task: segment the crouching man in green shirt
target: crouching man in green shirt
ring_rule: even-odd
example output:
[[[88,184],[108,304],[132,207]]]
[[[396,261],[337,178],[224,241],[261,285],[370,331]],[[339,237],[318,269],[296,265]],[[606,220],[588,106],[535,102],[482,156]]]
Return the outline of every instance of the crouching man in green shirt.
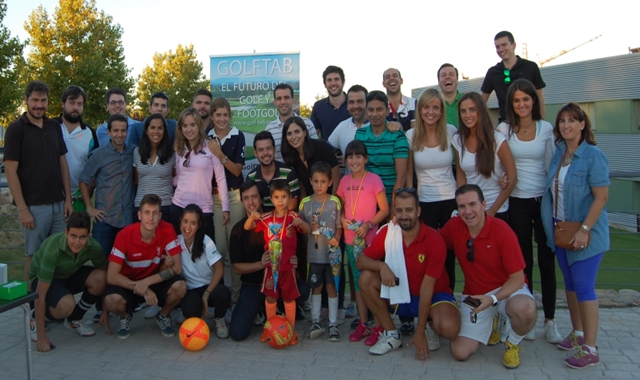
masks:
[[[64,319],[64,325],[77,331],[80,336],[92,336],[96,333],[91,327],[84,324],[82,319],[87,310],[100,300],[106,286],[106,270],[107,262],[100,245],[90,234],[91,221],[89,215],[84,211],[72,213],[69,217],[65,231],[54,234],[47,238],[36,252],[29,270],[29,279],[31,286],[39,295],[35,302],[35,318],[31,322],[32,329],[31,339],[37,342],[38,351],[48,351],[56,347],[48,339],[45,332],[45,319]],[[82,292],[80,300],[76,303],[74,294]],[[94,266],[85,265],[90,261]]]

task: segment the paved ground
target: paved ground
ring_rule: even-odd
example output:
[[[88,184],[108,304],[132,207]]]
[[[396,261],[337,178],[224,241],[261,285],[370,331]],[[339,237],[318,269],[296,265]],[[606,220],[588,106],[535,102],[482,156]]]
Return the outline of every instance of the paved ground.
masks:
[[[340,328],[344,339],[338,343],[328,342],[325,337],[314,340],[302,338],[298,346],[275,350],[259,341],[259,328],[254,328],[254,334],[246,341],[221,340],[213,335],[206,349],[199,352],[188,352],[183,349],[177,337],[163,338],[154,320],[144,320],[142,313],[137,313],[132,322],[132,336],[124,341],[106,334],[104,328],[99,330],[95,337],[81,338],[61,324],[51,324],[47,335],[58,347],[49,353],[38,353],[33,343],[33,366],[36,379],[207,379],[214,378],[237,379],[351,379],[356,378],[379,379],[415,379],[426,376],[436,376],[441,379],[581,379],[585,378],[640,379],[640,334],[637,328],[640,317],[640,307],[623,308],[601,309],[601,321],[598,342],[602,365],[583,370],[574,370],[565,366],[563,360],[568,354],[545,342],[542,336],[542,315],[537,324],[538,339],[532,342],[523,340],[521,354],[522,365],[516,370],[507,370],[502,365],[502,346],[484,347],[466,363],[455,362],[448,351],[448,342],[441,338],[441,349],[431,354],[430,360],[424,364],[414,361],[414,347],[404,347],[380,357],[370,355],[363,344],[348,342],[349,327],[347,322]],[[22,321],[22,310],[14,310],[0,315],[0,379],[22,379],[26,377]],[[556,318],[561,334],[565,335],[570,329],[567,309],[559,309]],[[300,332],[307,331],[309,322],[297,322],[296,328]],[[116,319],[112,317],[111,326],[116,329]]]

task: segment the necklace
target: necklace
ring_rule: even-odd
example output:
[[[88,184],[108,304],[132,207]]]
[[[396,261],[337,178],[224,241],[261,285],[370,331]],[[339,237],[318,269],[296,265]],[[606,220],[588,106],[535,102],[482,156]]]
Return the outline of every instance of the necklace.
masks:
[[[353,200],[353,185],[352,178],[353,180],[353,175],[351,176],[350,183],[350,198],[352,206],[351,209],[352,220],[351,221],[352,223],[356,223],[355,215],[358,202],[361,190],[362,190],[363,183],[366,177],[367,172],[365,169],[362,179],[360,183],[355,202],[355,204]]]
[[[311,212],[312,216],[319,225],[320,216],[324,214],[323,213],[327,198],[328,198],[328,194],[325,194],[324,199],[322,203],[322,205],[319,211],[317,209],[315,213],[313,211],[313,198],[312,196],[311,203]],[[313,233],[315,241],[315,250],[319,247],[317,242],[319,234],[319,230],[318,229],[318,233]]]
[[[564,159],[563,164],[563,166],[567,166],[571,164],[574,156],[574,153],[570,153],[570,152],[567,148],[567,150],[563,158]]]

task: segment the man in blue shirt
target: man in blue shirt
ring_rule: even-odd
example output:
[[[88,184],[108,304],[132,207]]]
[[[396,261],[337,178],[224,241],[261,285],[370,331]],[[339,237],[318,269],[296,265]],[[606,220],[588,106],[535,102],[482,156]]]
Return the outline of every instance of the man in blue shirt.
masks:
[[[328,93],[328,97],[319,100],[314,104],[311,115],[311,120],[319,133],[321,138],[326,141],[339,123],[350,117],[347,107],[347,97],[343,90],[345,77],[342,68],[335,66],[328,66],[323,73],[323,82]]]
[[[148,109],[150,115],[159,114],[163,116],[166,120],[167,128],[167,132],[171,142],[172,147],[173,146],[175,135],[175,131],[177,123],[175,119],[166,119],[169,112],[169,99],[166,93],[162,92],[157,92],[152,95]],[[131,126],[128,134],[127,145],[138,146],[144,132],[144,121],[138,122]]]
[[[126,116],[126,104],[127,106],[126,91],[122,88],[117,87],[109,89],[106,95],[107,110],[111,116],[118,114],[125,116],[127,121],[128,127],[127,134],[133,124],[137,123],[137,121]],[[107,122],[105,122],[96,129],[96,134],[99,142],[99,146],[103,146],[107,144],[110,138],[107,126]]]

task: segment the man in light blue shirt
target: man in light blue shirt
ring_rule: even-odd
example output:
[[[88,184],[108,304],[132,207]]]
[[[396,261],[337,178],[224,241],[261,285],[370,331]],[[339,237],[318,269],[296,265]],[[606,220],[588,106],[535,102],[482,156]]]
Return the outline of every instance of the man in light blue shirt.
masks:
[[[128,122],[128,128],[127,132],[129,132],[133,124],[137,123],[137,121],[126,116],[126,105],[127,105],[126,92],[123,88],[117,87],[109,89],[106,95],[107,109],[110,115],[120,114],[125,116]],[[96,129],[96,134],[99,142],[99,146],[104,146],[108,143],[110,139],[107,127],[107,122],[105,122]]]
[[[149,108],[149,115],[159,114],[166,118],[169,112],[169,99],[166,93],[162,92],[156,92],[151,97]],[[144,132],[144,125],[145,121],[140,122],[136,122],[129,130],[127,141],[127,145],[138,146]],[[175,132],[177,123],[176,120],[170,119],[166,119],[167,128],[167,132],[171,142],[171,146],[173,146],[175,136]]]

